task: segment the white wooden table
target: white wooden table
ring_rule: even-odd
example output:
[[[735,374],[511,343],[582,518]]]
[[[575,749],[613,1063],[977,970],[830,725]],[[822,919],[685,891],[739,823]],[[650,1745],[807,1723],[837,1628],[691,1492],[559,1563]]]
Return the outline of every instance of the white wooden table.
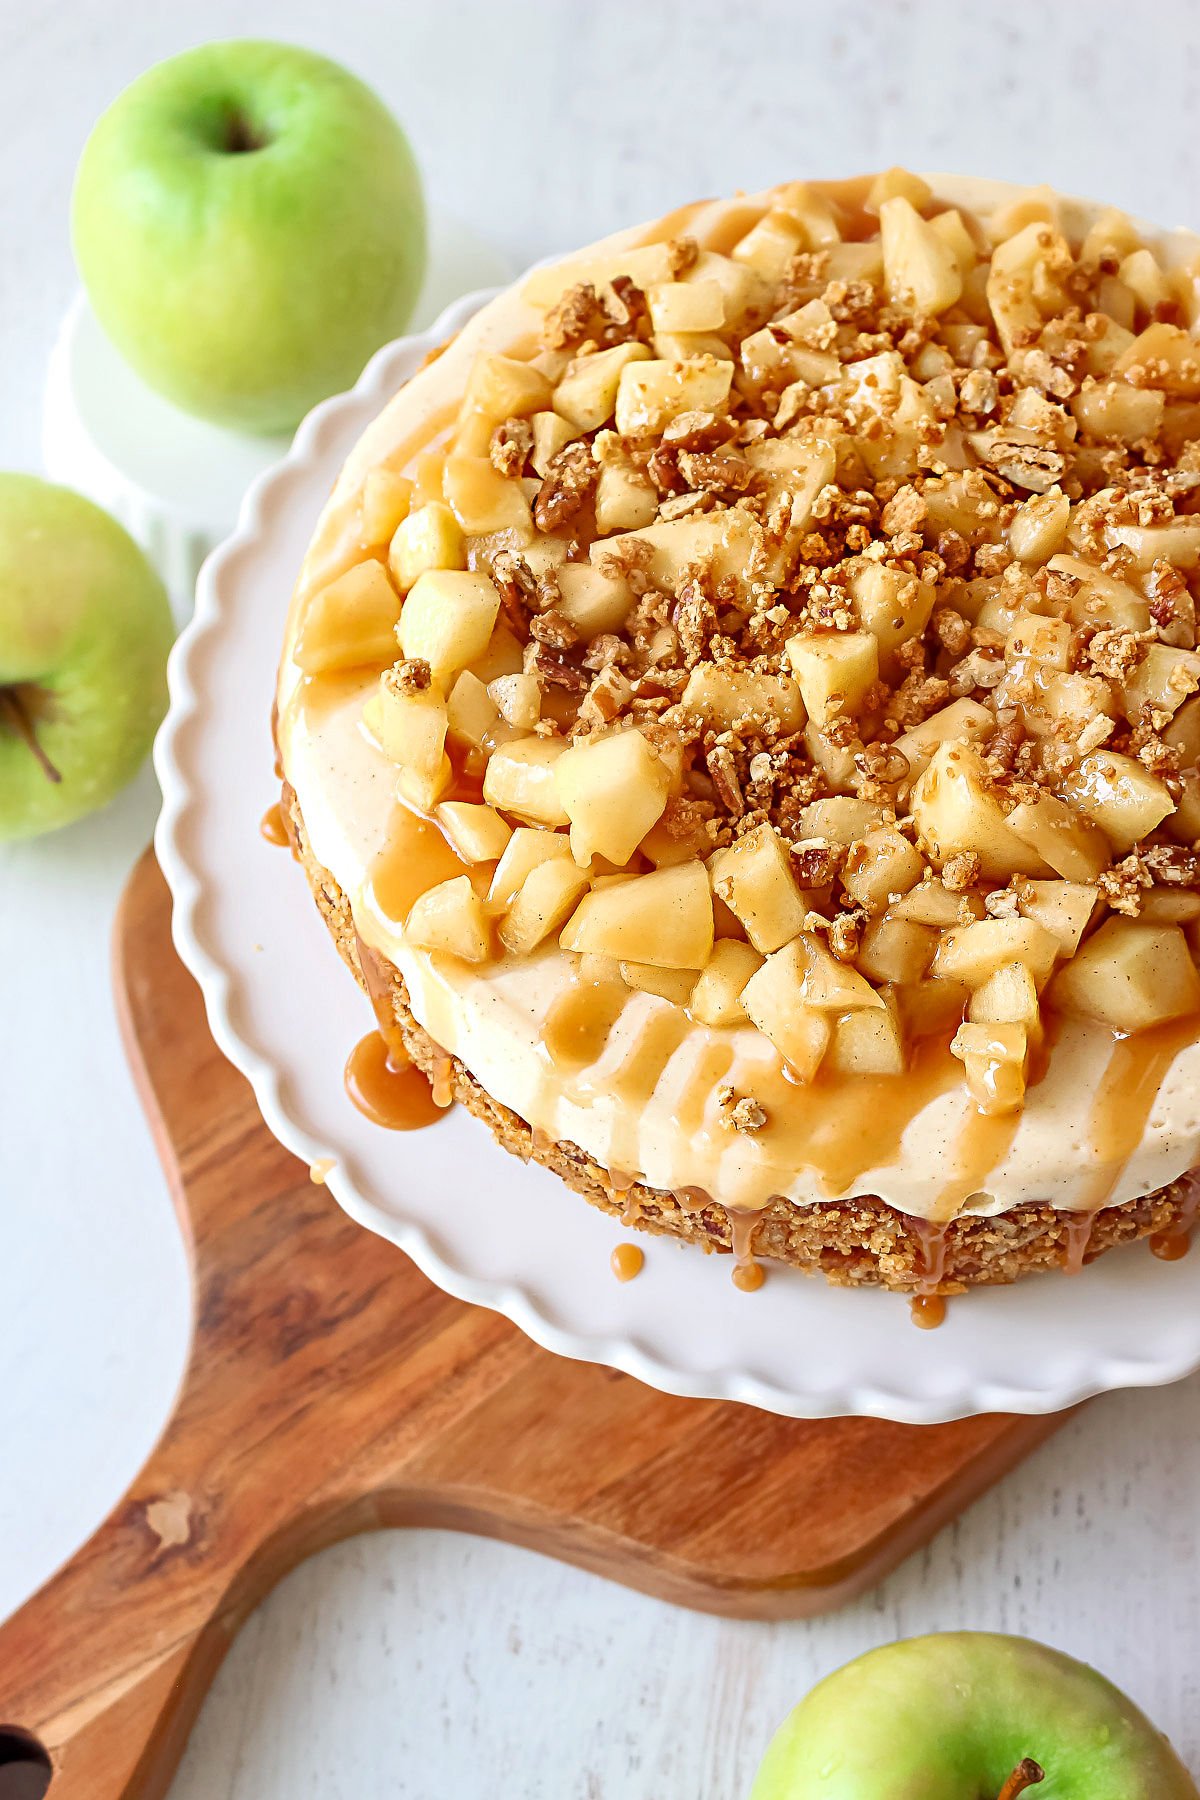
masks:
[[[705,192],[887,164],[967,169],[1103,195],[1165,223],[1200,221],[1200,9],[1167,0],[1135,17],[1113,0],[1047,7],[1038,0],[844,0],[836,6],[763,0],[618,0],[588,8],[566,0],[380,5],[360,0],[175,0],[170,8],[113,7],[110,0],[0,1],[0,465],[36,467],[41,370],[73,285],[66,221],[72,167],[95,115],[145,65],[194,41],[231,34],[290,36],[341,57],[373,80],[412,130],[433,200],[526,261]],[[339,1546],[296,1572],[249,1623],[218,1679],[171,1795],[174,1800],[337,1800],[502,1793],[542,1800],[634,1800],[667,1794],[721,1800],[743,1793],[773,1724],[814,1678],[860,1650],[900,1634],[958,1626],[1026,1631],[1094,1660],[1137,1696],[1200,1767],[1200,1382],[1100,1400],[873,1596],[834,1618],[801,1626],[742,1625],[684,1614],[520,1551],[432,1532],[385,1534]],[[111,1505],[153,1440],[182,1367],[186,1273],[168,1202],[117,1042],[108,985],[108,925],[125,873],[151,832],[156,795],[146,774],[107,814],[52,839],[0,853],[0,1615],[33,1590]]]

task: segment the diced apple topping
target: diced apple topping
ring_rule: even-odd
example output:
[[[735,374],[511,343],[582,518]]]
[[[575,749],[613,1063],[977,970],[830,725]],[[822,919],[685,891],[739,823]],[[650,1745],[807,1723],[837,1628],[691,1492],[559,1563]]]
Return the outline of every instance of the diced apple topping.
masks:
[[[800,931],[810,910],[794,874],[788,850],[777,832],[768,824],[763,824],[711,858],[710,867],[713,892],[728,905],[745,929],[752,945],[764,954],[777,950]]]
[[[583,899],[559,937],[561,946],[568,950],[612,956],[657,967],[702,969],[713,950],[712,900],[704,865],[697,860],[622,880],[613,885],[596,886]]]
[[[482,655],[488,646],[499,607],[499,593],[486,576],[465,571],[429,571],[421,575],[407,595],[400,616],[398,634],[401,651],[406,658],[426,661],[436,680],[447,680]]]
[[[466,863],[499,861],[512,838],[512,828],[489,806],[467,802],[447,801],[436,806],[435,818],[457,853]]]
[[[484,962],[492,956],[492,924],[483,902],[475,892],[469,877],[465,874],[431,887],[415,901],[405,925],[405,940],[414,947],[434,952],[444,952],[474,963]]]
[[[382,674],[378,689],[364,705],[364,722],[377,740],[385,756],[396,765],[399,791],[419,810],[430,811],[448,784],[451,774],[444,750],[448,724],[447,705],[436,688],[410,688],[393,668]]]
[[[709,960],[693,985],[688,1002],[689,1010],[699,1021],[712,1026],[745,1024],[747,1015],[741,1000],[742,991],[750,978],[762,965],[764,958],[752,946],[739,940],[725,938],[716,942]]]
[[[1014,1112],[1039,1076],[1055,1010],[1096,1031],[1130,1033],[1200,1012],[1200,522],[1193,465],[1200,436],[1200,301],[1172,240],[1147,239],[1125,215],[1063,203],[1041,188],[977,215],[960,211],[923,179],[895,169],[874,179],[862,211],[839,190],[793,181],[740,211],[724,252],[679,237],[605,248],[529,277],[522,299],[543,321],[540,342],[481,351],[441,417],[452,421],[405,466],[386,454],[350,495],[339,537],[358,562],[311,583],[292,651],[306,687],[364,693],[364,726],[391,765],[398,799],[433,818],[470,876],[441,883],[413,909],[412,943],[465,960],[560,954],[688,1011],[699,1029],[762,1032],[799,1080],[902,1076],[913,1045],[932,1036],[961,1061],[967,1090],[985,1112]]]
[[[878,677],[878,640],[870,631],[856,632],[835,632],[788,638],[785,648],[807,713],[815,729],[822,730],[836,719],[857,714]]]
[[[1101,925],[1057,975],[1051,991],[1052,1002],[1064,1012],[1093,1018],[1119,1032],[1133,1033],[1200,1011],[1200,980],[1182,929],[1175,925],[1144,924],[1137,920],[1114,916]]]
[[[497,810],[512,814],[521,820],[553,828],[569,824],[569,816],[562,802],[555,777],[557,762],[569,752],[567,742],[561,738],[531,736],[502,745],[489,757],[483,783],[484,799]]]
[[[589,875],[570,860],[552,857],[532,867],[511,901],[499,927],[499,938],[512,955],[528,955],[548,937],[560,930],[589,886]]]
[[[429,501],[407,515],[396,528],[389,549],[389,567],[398,587],[406,593],[425,572],[432,570],[463,570],[466,566],[465,540],[461,529],[450,508],[439,501]]]
[[[669,770],[639,730],[631,729],[608,736],[591,736],[568,750],[555,764],[555,778],[562,805],[570,821],[572,853],[582,867],[598,854],[618,865],[626,864],[643,837],[654,826],[665,808],[670,782]]]
[[[294,661],[307,675],[320,675],[395,659],[395,627],[400,614],[400,600],[384,568],[377,560],[357,564],[313,594],[307,603],[294,653]]]

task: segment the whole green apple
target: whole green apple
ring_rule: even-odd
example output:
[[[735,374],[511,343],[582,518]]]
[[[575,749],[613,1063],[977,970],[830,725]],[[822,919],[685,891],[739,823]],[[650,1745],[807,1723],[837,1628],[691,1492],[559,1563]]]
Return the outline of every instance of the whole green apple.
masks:
[[[75,493],[25,474],[0,473],[0,839],[30,836],[61,826],[106,803],[141,765],[167,706],[165,662],[174,634],[165,589],[136,544],[110,516]]]
[[[1028,1790],[1027,1800],[1195,1800],[1198,1790],[1163,1736],[1125,1696],[1089,1666],[1027,1639],[982,1633],[946,1633],[900,1642],[868,1653],[822,1681],[790,1715],[772,1741],[753,1787],[751,1800],[1012,1800]]]
[[[73,249],[93,308],[109,338],[146,382],[184,410],[221,424],[262,433],[290,430],[317,401],[351,386],[374,351],[405,329],[425,268],[425,216],[419,176],[406,136],[373,91],[335,62],[297,47],[246,40],[215,43],[186,52],[150,69],[119,95],[95,126],[80,160],[72,202]]]

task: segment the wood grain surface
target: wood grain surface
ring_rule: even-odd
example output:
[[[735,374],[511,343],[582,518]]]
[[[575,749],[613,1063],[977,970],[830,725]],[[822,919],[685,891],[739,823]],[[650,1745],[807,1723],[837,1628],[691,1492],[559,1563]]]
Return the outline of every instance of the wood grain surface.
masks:
[[[603,1367],[559,1360],[531,1343],[507,1320],[443,1296],[401,1253],[354,1225],[261,1125],[249,1088],[211,1043],[198,992],[170,947],[168,891],[149,854],[131,877],[116,927],[116,983],[127,1044],[188,1242],[194,1277],[194,1341],[175,1410],[157,1447],[127,1495],[81,1552],[0,1630],[0,1721],[29,1729],[50,1750],[61,1800],[139,1800],[164,1793],[205,1690],[243,1618],[284,1573],[314,1550],[372,1526],[451,1526],[530,1546],[679,1604],[742,1618],[797,1618],[832,1608],[877,1580],[1053,1429],[1055,1420],[988,1417],[925,1429],[863,1419],[793,1422],[742,1407],[670,1398]]]

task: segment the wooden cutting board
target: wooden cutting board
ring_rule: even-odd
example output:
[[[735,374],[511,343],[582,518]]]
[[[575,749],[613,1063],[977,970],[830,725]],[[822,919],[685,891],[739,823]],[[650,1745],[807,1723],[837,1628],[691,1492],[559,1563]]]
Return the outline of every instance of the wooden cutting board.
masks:
[[[167,887],[149,852],[130,879],[115,929],[116,991],[127,1047],[192,1257],[194,1332],[180,1394],[160,1443],[120,1504],[81,1551],[0,1632],[0,1725],[34,1734],[0,1733],[0,1800],[32,1800],[46,1785],[35,1743],[49,1751],[55,1800],[141,1800],[164,1793],[204,1693],[241,1622],[281,1576],[315,1549],[379,1525],[454,1527],[533,1547],[680,1605],[751,1619],[795,1618],[834,1608],[877,1581],[1050,1433],[1058,1421],[993,1415],[925,1429],[859,1418],[799,1423],[736,1405],[669,1398],[609,1369],[554,1358],[502,1318],[444,1296],[397,1249],[354,1225],[263,1126],[247,1084],[212,1044],[198,991],[171,948]]]

